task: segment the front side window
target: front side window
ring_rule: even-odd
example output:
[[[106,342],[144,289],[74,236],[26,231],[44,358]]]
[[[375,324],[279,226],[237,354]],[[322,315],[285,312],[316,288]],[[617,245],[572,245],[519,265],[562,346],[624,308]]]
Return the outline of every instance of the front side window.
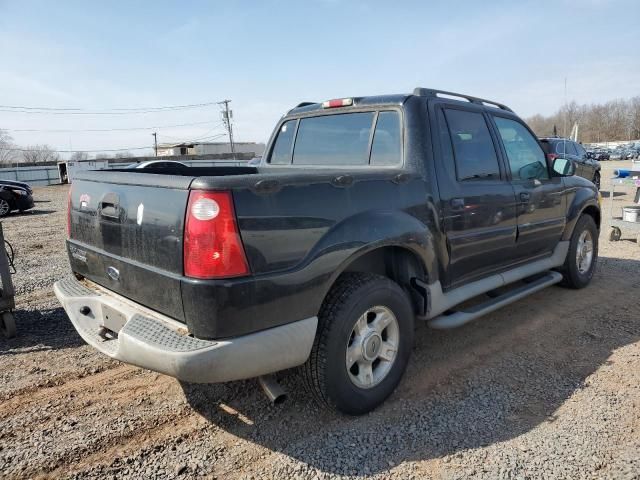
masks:
[[[481,113],[461,110],[446,109],[445,113],[454,153],[458,181],[465,181],[469,180],[499,178],[500,172],[495,148],[484,117]]]
[[[538,143],[531,133],[519,122],[513,120],[500,117],[494,117],[495,122],[506,151],[513,179],[518,180],[545,179],[549,179],[545,155]]]
[[[311,117],[301,119],[295,143],[293,161],[293,165],[365,165],[369,163],[369,140],[375,113],[371,112],[362,113],[342,114]]]

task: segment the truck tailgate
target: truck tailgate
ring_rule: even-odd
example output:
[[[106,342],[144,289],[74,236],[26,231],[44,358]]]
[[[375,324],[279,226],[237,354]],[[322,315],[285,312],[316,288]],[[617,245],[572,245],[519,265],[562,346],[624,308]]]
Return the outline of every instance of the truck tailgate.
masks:
[[[81,179],[74,180],[70,195],[70,239],[68,243],[69,255],[73,271],[115,292],[176,319],[184,320],[179,281],[183,271],[183,241],[184,217],[189,195],[188,187],[193,178],[150,174],[101,172],[100,181]]]

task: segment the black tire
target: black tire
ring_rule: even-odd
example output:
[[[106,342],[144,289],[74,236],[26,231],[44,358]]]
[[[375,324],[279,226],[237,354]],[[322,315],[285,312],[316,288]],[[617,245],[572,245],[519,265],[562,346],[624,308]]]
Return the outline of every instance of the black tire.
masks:
[[[578,219],[571,237],[570,244],[565,262],[560,271],[564,276],[562,284],[570,288],[579,289],[586,287],[590,282],[593,276],[597,262],[598,254],[598,231],[594,218],[587,214],[584,214]],[[581,271],[578,262],[577,254],[578,252],[578,244],[583,232],[587,232],[591,239],[592,243],[592,259],[588,268]]]
[[[414,330],[414,315],[409,298],[399,285],[385,277],[366,273],[348,273],[340,276],[325,299],[319,314],[318,329],[310,357],[301,370],[309,391],[321,405],[328,406],[350,415],[359,415],[371,411],[383,402],[394,391],[401,379],[408,363],[413,344]],[[347,350],[349,343],[355,341],[352,334],[359,318],[375,307],[383,307],[391,311],[397,321],[398,348],[386,374],[378,383],[362,389],[352,381],[353,373],[347,366]],[[376,367],[373,363],[373,371],[381,365],[380,360]]]
[[[600,178],[601,180],[600,172],[596,171],[593,178],[593,182],[597,189],[600,190]]]

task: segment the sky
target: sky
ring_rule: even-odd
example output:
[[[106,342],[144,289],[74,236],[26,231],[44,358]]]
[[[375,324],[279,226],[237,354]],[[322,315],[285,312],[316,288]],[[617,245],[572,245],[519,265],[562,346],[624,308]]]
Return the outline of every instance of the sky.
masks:
[[[505,103],[522,116],[554,113],[566,99],[588,104],[640,95],[640,0],[474,1],[276,0],[178,1],[64,1],[0,0],[0,129],[7,129],[18,145],[48,144],[56,150],[92,150],[130,148],[133,153],[151,153],[153,126],[161,144],[223,135],[219,106],[123,115],[55,115],[2,111],[4,106],[74,108],[89,112],[208,103],[231,99],[236,141],[266,142],[275,123],[286,111],[302,101],[321,101],[333,98],[409,92],[419,86],[466,93]]]

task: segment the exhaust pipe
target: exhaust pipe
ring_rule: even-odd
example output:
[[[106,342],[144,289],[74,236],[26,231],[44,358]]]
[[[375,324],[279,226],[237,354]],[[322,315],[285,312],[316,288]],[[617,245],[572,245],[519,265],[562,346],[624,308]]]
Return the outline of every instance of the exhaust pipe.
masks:
[[[282,403],[286,398],[286,394],[284,390],[280,385],[275,379],[273,375],[267,375],[258,377],[258,381],[261,388],[272,404],[276,405]]]

